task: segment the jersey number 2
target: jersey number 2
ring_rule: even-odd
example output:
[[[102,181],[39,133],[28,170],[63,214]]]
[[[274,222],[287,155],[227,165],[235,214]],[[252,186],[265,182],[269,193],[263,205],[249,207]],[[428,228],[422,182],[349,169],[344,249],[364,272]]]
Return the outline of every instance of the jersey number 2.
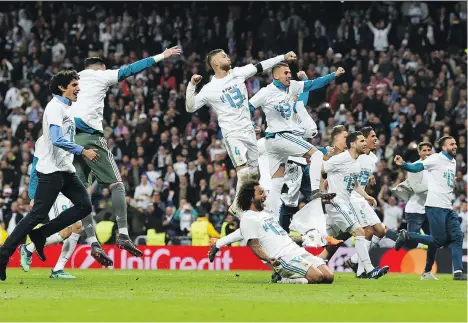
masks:
[[[230,105],[235,108],[239,108],[243,104],[244,100],[243,96],[239,89],[236,87],[229,91],[229,93],[224,94]]]

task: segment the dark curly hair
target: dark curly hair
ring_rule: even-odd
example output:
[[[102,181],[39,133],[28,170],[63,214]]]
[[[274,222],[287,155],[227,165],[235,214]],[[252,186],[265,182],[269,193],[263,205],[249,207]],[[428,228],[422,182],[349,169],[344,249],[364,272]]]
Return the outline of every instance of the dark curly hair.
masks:
[[[239,206],[241,210],[246,211],[250,209],[250,206],[254,199],[255,193],[255,187],[260,185],[258,181],[248,181],[242,185],[239,191],[237,199],[238,206]]]

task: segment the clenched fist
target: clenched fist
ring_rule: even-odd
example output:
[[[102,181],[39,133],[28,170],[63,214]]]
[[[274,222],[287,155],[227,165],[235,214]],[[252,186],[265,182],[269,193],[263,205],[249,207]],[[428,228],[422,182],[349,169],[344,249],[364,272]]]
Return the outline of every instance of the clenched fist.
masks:
[[[345,72],[344,68],[340,67],[338,67],[337,71],[335,73],[336,77],[338,77],[344,74]]]
[[[196,85],[201,81],[202,77],[201,75],[196,74],[194,75],[193,75],[191,79],[191,83],[194,85]]]
[[[287,53],[284,57],[285,60],[289,63],[296,61],[297,57],[295,53],[292,51],[291,51]]]
[[[398,156],[395,156],[394,161],[396,165],[401,166],[402,166],[404,161],[402,157],[400,155],[396,155]]]
[[[307,75],[304,71],[300,71],[297,73],[297,77],[301,80],[306,80],[308,79]]]

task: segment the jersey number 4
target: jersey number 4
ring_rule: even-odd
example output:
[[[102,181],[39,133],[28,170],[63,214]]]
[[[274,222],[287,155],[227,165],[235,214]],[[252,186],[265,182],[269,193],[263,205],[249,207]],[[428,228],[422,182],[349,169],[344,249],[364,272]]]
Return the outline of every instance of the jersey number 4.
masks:
[[[236,87],[229,91],[229,93],[225,93],[223,97],[221,97],[221,99],[224,103],[225,102],[224,99],[225,97],[226,99],[233,108],[238,108],[242,106],[244,101],[244,98],[242,94],[238,88]]]

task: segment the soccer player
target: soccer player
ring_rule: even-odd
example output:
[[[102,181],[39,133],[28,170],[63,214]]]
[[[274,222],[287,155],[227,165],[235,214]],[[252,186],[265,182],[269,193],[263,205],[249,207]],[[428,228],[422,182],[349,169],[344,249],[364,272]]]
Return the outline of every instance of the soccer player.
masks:
[[[72,112],[75,119],[77,131],[76,142],[86,148],[96,149],[101,157],[96,164],[78,156],[74,161],[78,176],[87,188],[91,185],[91,174],[96,177],[98,183],[108,185],[111,192],[112,205],[114,209],[119,233],[117,239],[117,245],[120,249],[124,249],[134,256],[141,257],[142,253],[130,240],[128,232],[126,194],[119,170],[112,154],[107,145],[103,130],[103,120],[104,100],[109,87],[131,76],[136,74],[173,55],[178,55],[182,52],[176,46],[166,50],[161,54],[143,59],[122,68],[113,70],[107,70],[103,59],[98,57],[92,57],[85,60],[85,69],[79,73],[81,80],[82,91],[77,100],[72,106]],[[91,245],[91,254],[101,265],[108,266],[112,265],[112,261],[102,249],[97,239],[92,217],[90,215],[82,221],[87,238],[87,242]]]
[[[75,131],[75,123],[70,110],[71,103],[77,100],[77,96],[80,90],[79,83],[80,76],[74,70],[63,70],[53,76],[50,83],[50,88],[54,96],[45,109],[43,117],[43,131],[42,140],[37,141],[35,154],[39,160],[36,167],[38,178],[38,184],[35,196],[35,201],[31,211],[17,225],[0,249],[0,280],[6,280],[6,269],[9,259],[23,239],[29,234],[31,241],[35,244],[36,252],[41,260],[45,262],[44,246],[46,242],[46,238],[80,220],[89,214],[92,209],[90,198],[84,186],[75,173],[75,168],[73,164],[73,155],[80,155],[92,162],[96,162],[99,157],[96,151],[92,149],[87,149],[74,143]],[[54,219],[37,229],[32,229],[43,222],[61,191],[73,203],[73,207],[62,212]]]
[[[64,271],[64,268],[68,260],[71,256],[78,242],[82,228],[81,220],[62,230],[58,233],[56,233],[47,238],[45,245],[57,244],[63,242],[62,250],[59,258],[53,270],[51,271],[50,278],[57,279],[74,279],[76,277]],[[32,255],[35,250],[35,246],[32,242],[26,245],[21,245],[19,249],[21,266],[25,272],[29,272],[30,266],[32,262]],[[52,208],[49,212],[49,220],[52,220],[59,215],[60,212],[65,210],[72,206],[71,202],[61,192],[54,203]],[[38,180],[36,169],[38,158],[34,156],[31,171],[30,183],[28,189],[29,196],[31,200],[31,204],[34,205],[34,197],[36,192]]]
[[[327,205],[328,221],[330,225],[328,234],[334,236],[341,232],[347,232],[355,235],[355,242],[356,250],[359,256],[359,260],[363,262],[365,273],[363,276],[370,279],[377,279],[387,273],[389,268],[386,266],[381,268],[372,266],[365,240],[365,231],[359,223],[358,217],[351,203],[351,194],[355,189],[370,205],[376,205],[375,199],[367,194],[361,186],[358,180],[359,175],[361,171],[361,167],[357,159],[361,154],[365,153],[367,147],[367,143],[366,139],[361,132],[353,132],[348,134],[346,141],[348,150],[332,157],[323,163],[323,171],[327,173],[328,189],[337,194],[330,205]]]
[[[397,155],[394,160],[397,165],[401,166],[405,171],[417,173],[424,170],[428,170],[428,191],[425,205],[426,209],[426,215],[428,219],[431,235],[425,235],[413,232],[401,231],[396,242],[395,249],[398,250],[404,245],[406,241],[413,241],[436,247],[432,249],[428,249],[425,271],[432,266],[435,260],[437,248],[444,246],[449,247],[452,252],[453,279],[458,280],[467,281],[467,276],[463,272],[463,264],[462,260],[463,252],[463,236],[457,214],[452,210],[452,200],[454,183],[456,171],[456,163],[455,159],[457,148],[457,144],[454,138],[450,136],[443,136],[438,143],[442,150],[440,153],[431,155],[423,161],[410,164],[406,163],[401,156]]]
[[[265,192],[258,182],[254,181],[245,183],[240,189],[238,196],[238,202],[239,206],[244,212],[240,226],[243,237],[256,256],[274,268],[281,278],[277,283],[303,284],[332,283],[334,279],[333,274],[322,259],[311,254],[296,244],[281,227],[277,221],[270,212],[264,212]],[[297,237],[302,241],[303,237]]]
[[[199,93],[195,94],[196,85],[203,79],[200,75],[193,75],[186,89],[186,110],[193,113],[206,105],[214,109],[218,117],[218,121],[223,135],[223,142],[237,173],[237,180],[236,193],[244,181],[258,177],[258,150],[256,136],[251,120],[247,89],[245,85],[245,80],[272,67],[283,60],[292,61],[296,59],[296,54],[292,52],[263,61],[255,65],[251,64],[231,69],[231,60],[223,49],[215,49],[208,53],[206,60],[206,66],[214,71],[214,75],[210,82],[203,86]],[[243,239],[239,230],[236,231],[216,241],[210,252],[210,261],[214,260],[215,256],[220,247]],[[243,214],[236,207],[236,197],[228,212],[239,217]]]
[[[405,211],[407,222],[407,227],[409,232],[414,232],[419,233],[422,228],[426,234],[430,234],[429,224],[425,211],[425,205],[427,197],[428,185],[428,170],[417,173],[408,173],[408,177],[407,180],[397,186],[402,186],[404,185],[412,191],[405,207]],[[428,157],[432,155],[432,144],[428,142],[422,142],[418,144],[418,152],[420,159],[416,162],[422,162]],[[431,272],[432,268],[432,264],[429,263],[421,276],[421,280],[438,280]],[[418,243],[410,239],[404,246],[411,249],[417,247]],[[434,245],[429,245],[427,249],[437,249]],[[434,252],[433,250],[428,250],[429,255]],[[394,193],[396,188],[392,189],[393,195],[398,193]],[[397,196],[399,199],[406,200],[403,197]],[[399,235],[395,233],[395,241]]]
[[[358,217],[359,222],[366,232],[366,246],[368,250],[377,245],[385,235],[386,229],[372,207],[367,202],[356,190],[351,193],[351,203],[356,211],[359,212]],[[376,182],[373,176],[378,159],[373,151],[377,141],[377,137],[375,132],[372,127],[365,127],[359,130],[363,134],[367,141],[366,153],[359,155],[357,160],[361,166],[361,170],[358,179],[360,186],[364,189],[368,184],[371,185]],[[358,278],[365,271],[362,264],[356,252],[356,254],[346,261],[346,265],[351,268],[356,272]]]
[[[289,157],[304,157],[311,160],[309,172],[311,183],[311,200],[328,196],[320,191],[321,168],[323,160],[323,153],[303,139],[305,132],[293,119],[295,102],[294,97],[302,93],[323,87],[345,72],[343,68],[338,68],[336,72],[314,80],[298,81],[291,80],[291,72],[288,65],[283,62],[273,66],[272,73],[274,79],[272,83],[261,89],[250,100],[250,105],[254,108],[262,108],[265,114],[268,125],[266,139],[266,148],[268,152],[270,173],[272,179],[270,192],[271,196],[270,201],[278,204],[270,205],[273,214],[279,218],[280,200],[281,192],[284,182],[285,165]]]

